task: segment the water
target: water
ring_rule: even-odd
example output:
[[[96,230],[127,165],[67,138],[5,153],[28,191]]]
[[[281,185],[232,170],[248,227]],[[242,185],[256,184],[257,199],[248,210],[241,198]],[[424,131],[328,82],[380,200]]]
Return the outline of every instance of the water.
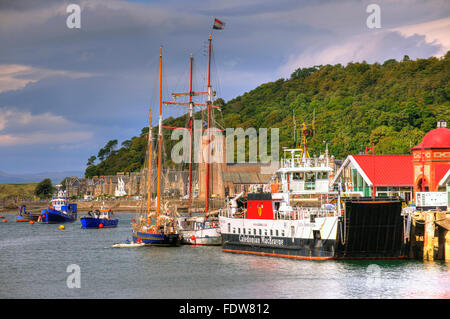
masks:
[[[112,244],[131,238],[130,223],[134,213],[118,213],[119,227],[114,229],[88,230],[82,229],[79,221],[65,225],[66,230],[59,230],[57,225],[15,223],[15,214],[3,214],[9,222],[0,224],[0,299],[9,298],[226,298],[429,298],[450,298],[450,265],[442,262],[426,263],[419,261],[307,261],[224,253],[220,247],[198,247],[192,246],[170,247],[111,248]],[[70,264],[78,264],[81,271],[81,288],[68,289],[66,281],[70,273],[66,271]]]

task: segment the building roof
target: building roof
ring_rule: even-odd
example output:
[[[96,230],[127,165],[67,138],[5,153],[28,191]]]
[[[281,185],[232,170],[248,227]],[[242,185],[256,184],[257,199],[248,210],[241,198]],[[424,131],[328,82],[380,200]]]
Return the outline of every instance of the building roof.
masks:
[[[222,172],[222,175],[223,181],[228,182],[226,181],[232,182],[235,184],[264,184],[269,182],[272,176],[273,175],[267,174],[263,174],[256,172]]]
[[[373,183],[377,186],[412,186],[414,182],[412,155],[351,155],[372,183]]]
[[[412,155],[349,155],[345,160],[341,167],[333,179],[332,184],[336,183],[344,168],[351,163],[358,171],[367,184],[372,187],[373,183],[377,186],[413,186],[413,172]]]
[[[428,132],[424,137],[421,143],[411,149],[414,150],[421,150],[422,148],[427,149],[436,149],[436,148],[440,149],[444,148],[445,149],[450,149],[450,129],[446,128],[437,128]]]

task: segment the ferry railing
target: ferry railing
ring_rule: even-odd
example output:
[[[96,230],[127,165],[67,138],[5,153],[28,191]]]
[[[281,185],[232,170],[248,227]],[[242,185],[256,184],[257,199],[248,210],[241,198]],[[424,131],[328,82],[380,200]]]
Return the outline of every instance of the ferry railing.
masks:
[[[333,217],[338,216],[338,211],[334,209],[325,209],[317,208],[319,209],[311,208],[294,208],[291,212],[284,213],[277,211],[273,214],[275,219],[284,220],[298,220],[311,219],[311,216],[316,217]]]

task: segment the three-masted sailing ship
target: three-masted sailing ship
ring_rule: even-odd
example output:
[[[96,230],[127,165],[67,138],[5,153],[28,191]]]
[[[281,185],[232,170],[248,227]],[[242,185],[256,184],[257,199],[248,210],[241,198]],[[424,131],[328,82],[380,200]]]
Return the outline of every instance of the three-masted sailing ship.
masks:
[[[137,243],[143,243],[146,245],[171,246],[176,246],[180,245],[180,236],[178,232],[176,220],[174,212],[170,212],[166,204],[162,209],[161,204],[162,200],[161,193],[162,147],[163,143],[162,124],[162,48],[160,48],[159,67],[159,124],[158,133],[157,166],[157,177],[156,182],[157,186],[156,193],[156,209],[154,213],[152,210],[152,143],[152,117],[150,108],[147,156],[144,170],[146,175],[147,191],[144,202],[139,209],[137,215],[132,224],[132,233],[133,241]]]
[[[211,130],[216,129],[212,127],[213,122],[212,109],[220,107],[219,105],[214,105],[212,99],[215,94],[211,84],[211,62],[212,40],[212,34],[210,34],[208,41],[208,57],[207,80],[207,91],[203,92],[193,91],[193,54],[190,55],[190,69],[189,92],[177,93],[172,94],[174,99],[185,96],[189,97],[188,102],[163,102],[168,105],[180,105],[188,107],[188,128],[166,127],[172,129],[187,129],[189,133],[189,158],[188,165],[189,169],[188,188],[188,209],[183,216],[178,217],[178,225],[180,233],[182,237],[182,244],[203,245],[221,245],[221,239],[220,228],[218,224],[218,219],[213,217],[210,209],[211,169],[210,157],[211,151]],[[193,178],[193,135],[194,107],[202,107],[206,109],[206,148],[207,156],[205,166],[206,183],[204,196],[205,198],[203,212],[199,215],[194,215],[192,211],[193,209],[192,204],[193,194],[192,190]],[[193,97],[207,95],[206,104],[193,102]],[[200,150],[194,150],[199,152],[203,151],[201,146]]]

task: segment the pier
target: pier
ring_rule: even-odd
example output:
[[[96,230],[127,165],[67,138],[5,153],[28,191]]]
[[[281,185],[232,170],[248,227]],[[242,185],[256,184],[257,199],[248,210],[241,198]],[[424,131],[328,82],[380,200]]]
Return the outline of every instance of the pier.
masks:
[[[450,211],[436,211],[418,212],[412,216],[411,231],[411,241],[409,257],[416,259],[423,259],[424,261],[445,260],[446,262],[450,262]]]

